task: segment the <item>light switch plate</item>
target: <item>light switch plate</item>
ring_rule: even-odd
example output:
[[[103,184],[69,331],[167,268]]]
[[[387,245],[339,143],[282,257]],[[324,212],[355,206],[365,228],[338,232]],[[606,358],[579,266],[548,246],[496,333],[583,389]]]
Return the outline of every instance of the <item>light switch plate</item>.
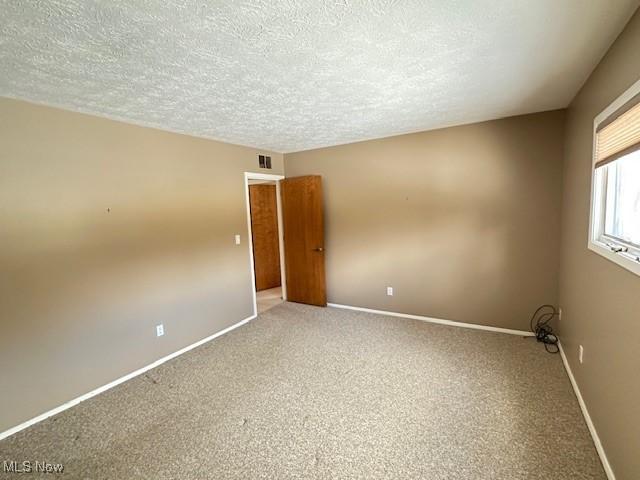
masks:
[[[582,345],[580,345],[579,348],[579,361],[581,364],[583,363],[583,359],[584,349]]]

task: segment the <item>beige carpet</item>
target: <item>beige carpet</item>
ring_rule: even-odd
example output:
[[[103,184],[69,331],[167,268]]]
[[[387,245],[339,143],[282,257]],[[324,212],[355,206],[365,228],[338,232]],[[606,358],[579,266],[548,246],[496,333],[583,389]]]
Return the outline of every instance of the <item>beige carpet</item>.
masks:
[[[46,478],[137,479],[451,479],[489,480],[540,479],[606,479],[559,356],[547,354],[533,339],[361,313],[284,303],[261,315],[257,320],[90,400],[0,442],[0,460],[41,460],[65,464],[65,475]]]

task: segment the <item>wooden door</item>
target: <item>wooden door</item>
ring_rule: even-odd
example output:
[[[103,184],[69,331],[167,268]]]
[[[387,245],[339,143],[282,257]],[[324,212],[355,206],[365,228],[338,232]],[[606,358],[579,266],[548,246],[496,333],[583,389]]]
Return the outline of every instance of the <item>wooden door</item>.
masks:
[[[281,285],[280,255],[279,248],[278,227],[276,193],[276,186],[267,184],[249,185],[250,206],[256,287],[257,291],[273,288]]]
[[[283,226],[287,291],[287,301],[322,306],[326,306],[325,259],[324,244],[324,230],[322,185],[320,175],[287,178],[281,181],[281,190],[283,217]]]

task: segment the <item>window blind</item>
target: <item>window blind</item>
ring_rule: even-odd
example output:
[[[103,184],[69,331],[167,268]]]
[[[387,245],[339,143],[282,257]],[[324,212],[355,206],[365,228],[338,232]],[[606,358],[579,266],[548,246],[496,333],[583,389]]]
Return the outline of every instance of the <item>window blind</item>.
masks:
[[[603,166],[623,156],[636,150],[640,150],[640,97],[636,97],[629,102],[605,121],[597,128],[596,135],[596,168]]]

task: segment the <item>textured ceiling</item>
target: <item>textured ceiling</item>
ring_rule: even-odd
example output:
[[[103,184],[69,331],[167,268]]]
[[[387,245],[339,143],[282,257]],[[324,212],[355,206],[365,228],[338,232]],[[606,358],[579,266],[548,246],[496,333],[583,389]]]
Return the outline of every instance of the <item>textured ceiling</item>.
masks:
[[[34,1],[0,0],[0,95],[33,101],[189,134],[287,152],[519,114],[565,107],[638,5],[639,0],[255,0],[201,1],[179,0],[64,0]]]

